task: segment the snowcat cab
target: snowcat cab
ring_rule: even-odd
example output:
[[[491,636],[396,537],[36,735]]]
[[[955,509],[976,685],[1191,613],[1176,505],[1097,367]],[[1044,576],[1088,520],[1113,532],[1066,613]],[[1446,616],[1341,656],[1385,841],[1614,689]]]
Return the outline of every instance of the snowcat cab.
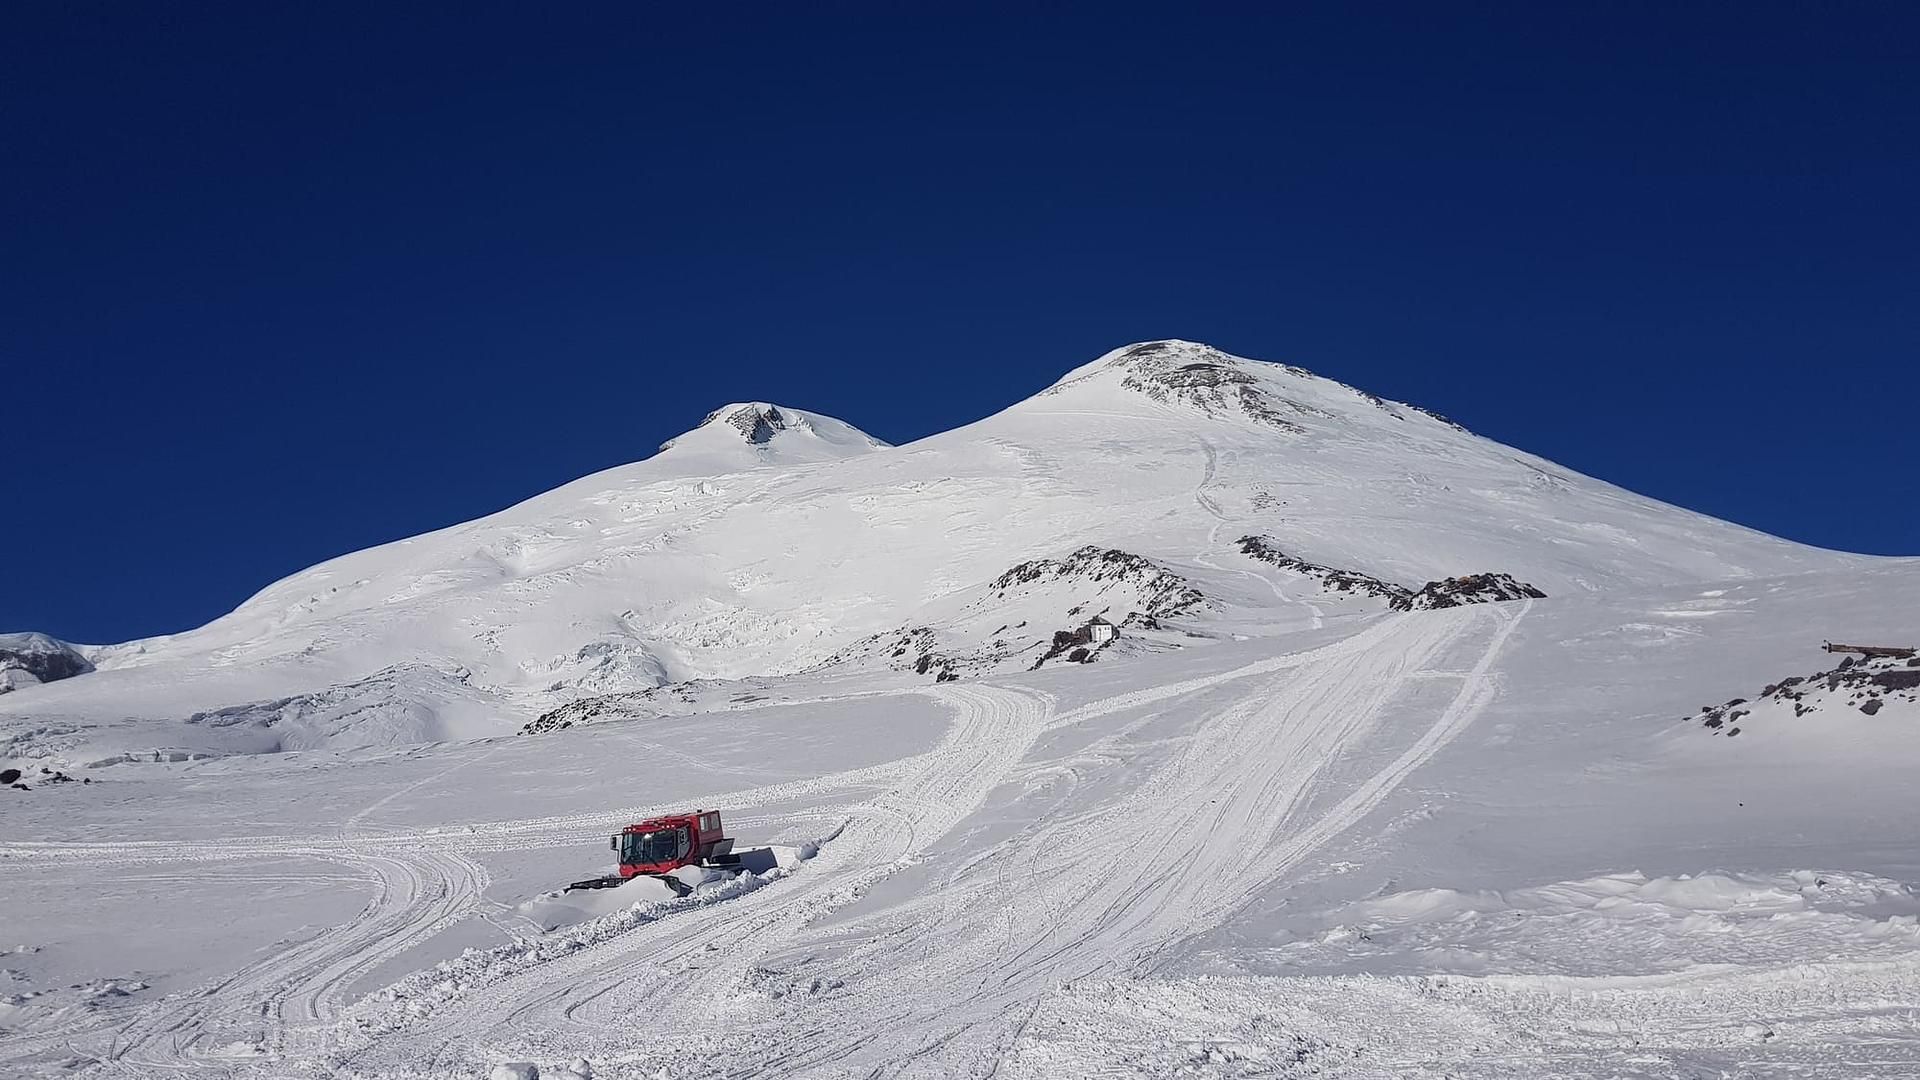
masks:
[[[568,889],[615,887],[637,876],[659,877],[683,892],[686,886],[670,873],[685,866],[737,866],[741,857],[732,853],[733,840],[726,836],[719,811],[709,810],[661,816],[628,825],[611,837],[610,846],[616,853],[617,874],[574,883]]]

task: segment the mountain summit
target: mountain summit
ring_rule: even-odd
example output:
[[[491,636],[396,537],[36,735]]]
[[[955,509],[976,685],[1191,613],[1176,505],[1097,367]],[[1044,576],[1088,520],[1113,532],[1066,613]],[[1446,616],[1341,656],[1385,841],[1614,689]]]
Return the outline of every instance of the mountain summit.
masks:
[[[661,445],[661,452],[677,449],[710,453],[742,444],[768,452],[756,460],[762,464],[777,460],[788,463],[828,460],[886,448],[887,444],[836,418],[763,402],[737,402],[714,410],[694,429]]]
[[[282,700],[252,725],[188,726],[180,741],[228,748],[233,730],[265,731],[272,746],[355,739],[458,737],[504,730],[583,696],[683,683],[896,662],[955,675],[1034,663],[1057,630],[1098,611],[1176,625],[1187,635],[1288,633],[1362,602],[1369,606],[1460,575],[1502,574],[1550,596],[1816,568],[1849,561],[1647,499],[1474,435],[1440,418],[1294,367],[1239,358],[1199,343],[1169,340],[1131,344],[1075,369],[1046,390],[979,422],[895,448],[827,415],[752,400],[723,406],[649,459],[597,473],[476,521],[334,559],[270,586],[229,614],[194,632],[99,652],[101,672],[5,696],[0,715],[28,710],[98,736],[94,718],[162,709],[175,718]],[[1319,595],[1328,581],[1374,583],[1326,601]],[[310,728],[334,709],[357,719]],[[913,630],[912,645],[880,646]]]

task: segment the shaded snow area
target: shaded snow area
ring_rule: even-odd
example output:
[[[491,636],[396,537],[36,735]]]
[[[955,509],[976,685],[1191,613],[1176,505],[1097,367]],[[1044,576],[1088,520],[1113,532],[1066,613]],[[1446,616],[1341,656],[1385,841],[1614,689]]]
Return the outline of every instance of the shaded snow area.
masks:
[[[165,638],[72,650],[91,672],[18,684],[0,703],[0,848],[0,1076],[372,1080],[787,1077],[1887,1078],[1920,1076],[1920,855],[1913,842],[1920,706],[1907,658],[1827,655],[1823,641],[1915,645],[1920,563],[1810,550],[1638,497],[1305,370],[1169,340],[1118,349],[980,423],[895,448],[823,415],[757,401],[727,405],[651,459],[588,477],[481,520],[334,560],[273,585],[210,626]],[[638,820],[694,809],[720,811],[742,861],[583,891],[566,885],[614,873],[607,837]]]

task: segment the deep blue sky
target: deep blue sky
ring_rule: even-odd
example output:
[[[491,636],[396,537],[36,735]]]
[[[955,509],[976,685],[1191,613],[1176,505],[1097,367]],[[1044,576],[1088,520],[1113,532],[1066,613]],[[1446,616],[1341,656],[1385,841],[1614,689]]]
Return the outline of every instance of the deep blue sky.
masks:
[[[34,628],[89,642],[184,629],[218,615],[273,579],[329,556],[483,514],[590,471],[641,457],[722,402],[755,397],[825,411],[898,443],[983,416],[1124,341],[1176,335],[1291,363],[1449,414],[1480,432],[1649,494],[1813,544],[1882,553],[1920,553],[1913,371],[1920,341],[1920,25],[1915,6],[1612,5],[1581,15],[1534,3],[1455,16],[1434,5],[1132,11],[1110,4],[1046,10],[788,5],[723,5],[67,4],[13,5],[0,29],[0,433],[9,479],[0,514],[0,629]]]

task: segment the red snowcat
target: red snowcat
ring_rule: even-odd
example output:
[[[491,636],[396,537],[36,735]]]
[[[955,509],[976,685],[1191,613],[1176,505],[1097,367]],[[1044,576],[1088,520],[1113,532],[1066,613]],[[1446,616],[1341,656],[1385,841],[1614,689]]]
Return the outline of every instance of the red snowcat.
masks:
[[[567,890],[611,888],[642,875],[660,878],[680,894],[690,891],[690,887],[670,872],[688,866],[725,868],[738,866],[741,857],[732,852],[733,840],[726,836],[719,811],[707,810],[660,816],[629,825],[611,837],[610,847],[617,853],[617,874],[572,883]]]

